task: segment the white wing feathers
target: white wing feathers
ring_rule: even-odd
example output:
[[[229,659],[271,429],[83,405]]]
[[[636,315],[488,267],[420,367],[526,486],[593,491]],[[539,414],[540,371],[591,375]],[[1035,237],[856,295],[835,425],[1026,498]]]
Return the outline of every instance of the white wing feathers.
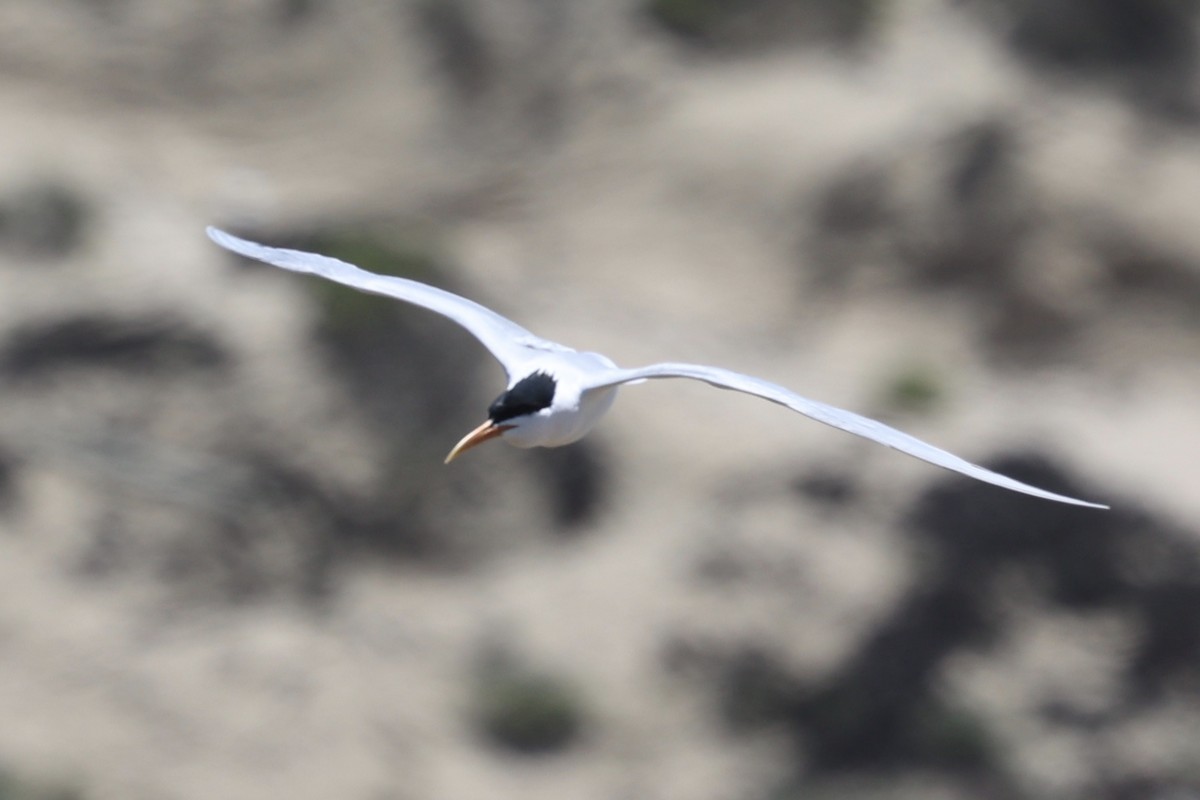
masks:
[[[414,281],[398,277],[376,275],[337,259],[305,252],[262,245],[233,236],[214,227],[207,227],[207,235],[217,244],[233,252],[291,271],[317,275],[362,291],[390,297],[429,309],[456,322],[477,338],[502,365],[510,377],[521,372],[521,366],[539,351],[566,351],[565,347],[540,338],[508,319],[475,302],[446,291]]]
[[[599,388],[649,379],[668,378],[684,378],[702,381],[714,387],[748,393],[779,404],[825,424],[887,446],[935,465],[1004,488],[1042,498],[1065,503],[1102,509],[1109,507],[1045,491],[981,467],[884,424],[857,414],[808,399],[768,381],[715,367],[678,363],[662,363],[634,369],[617,369],[596,377],[587,388]]]

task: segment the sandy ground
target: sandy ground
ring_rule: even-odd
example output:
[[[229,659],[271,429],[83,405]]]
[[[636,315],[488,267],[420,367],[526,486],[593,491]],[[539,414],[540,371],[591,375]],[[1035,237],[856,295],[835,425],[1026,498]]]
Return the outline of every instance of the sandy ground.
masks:
[[[1195,552],[1200,512],[1197,476],[1200,235],[1195,208],[1200,146],[1193,127],[1148,116],[1103,84],[1051,79],[1020,64],[971,9],[933,1],[891,5],[860,54],[816,44],[705,56],[664,34],[627,4],[465,2],[481,38],[464,65],[443,60],[415,5],[128,1],[123,3],[9,2],[0,11],[1,195],[46,181],[71,187],[90,209],[81,245],[62,256],[31,255],[11,233],[0,255],[0,338],[76,315],[179,318],[217,343],[233,366],[183,370],[75,365],[28,377],[4,373],[0,458],[0,770],[31,797],[66,788],[85,798],[562,798],[969,797],[1198,796],[1200,713],[1194,675],[1170,678],[1154,701],[1122,707],[1123,646],[1137,636],[1128,606],[1062,609],[1037,591],[1038,573],[1015,569],[998,584],[1005,632],[990,648],[959,648],[938,668],[938,692],[985,720],[1003,765],[961,771],[919,761],[822,770],[785,718],[745,730],[720,723],[721,659],[744,648],[768,650],[799,682],[829,682],[923,579],[921,551],[905,522],[918,497],[944,477],[929,467],[744,399],[687,384],[630,388],[582,453],[600,467],[594,508],[570,526],[549,512],[548,474],[568,463],[496,446],[443,470],[439,454],[480,415],[501,377],[449,324],[413,317],[466,373],[432,417],[397,413],[397,446],[360,412],[363,388],[338,381],[309,335],[318,311],[298,278],[235,269],[201,234],[213,222],[271,237],[364,220],[427,232],[447,261],[455,285],[541,334],[633,364],[666,358],[724,364],[888,420],[975,460],[1031,447],[1066,470],[1090,496],[1152,517]],[[482,665],[497,653],[562,679],[579,695],[584,732],[560,751],[529,757],[488,742],[474,720]],[[1021,250],[999,273],[939,281],[901,265],[898,254],[937,249],[965,226],[1016,218]],[[1020,142],[999,194],[976,218],[946,195],[943,182],[964,135],[993,123]],[[431,556],[339,543],[339,508],[372,508],[448,544]],[[834,238],[820,224],[829,186],[858,173],[883,177],[863,202],[884,199],[888,224]],[[888,404],[888,385],[913,368],[935,375],[939,399],[927,414]],[[256,463],[244,451],[314,479],[246,498]],[[795,489],[814,475],[849,480],[852,502],[830,506]],[[1100,722],[1072,727],[1047,720],[1047,703],[1092,709]],[[1140,282],[1112,277],[1124,250]],[[1071,335],[1038,335],[1035,322],[1049,317]]]

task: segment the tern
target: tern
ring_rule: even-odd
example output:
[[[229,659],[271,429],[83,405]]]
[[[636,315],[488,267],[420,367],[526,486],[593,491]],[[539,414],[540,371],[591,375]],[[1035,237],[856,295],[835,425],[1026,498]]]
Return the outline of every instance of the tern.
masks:
[[[667,362],[624,370],[602,354],[576,350],[539,337],[505,317],[477,303],[444,290],[401,277],[377,275],[329,256],[261,245],[208,226],[207,234],[215,243],[234,253],[291,271],[316,275],[361,291],[390,297],[431,310],[461,325],[487,348],[507,372],[508,386],[489,407],[487,419],[458,442],[444,460],[447,464],[468,450],[495,438],[520,448],[557,447],[573,443],[588,433],[612,405],[619,387],[654,379],[679,378],[701,381],[715,387],[754,395],[785,407],[817,421],[892,448],[932,464],[999,487],[1058,502],[1101,509],[1109,507],[1050,492],[983,468],[870,418],[811,400],[766,380],[707,365]]]

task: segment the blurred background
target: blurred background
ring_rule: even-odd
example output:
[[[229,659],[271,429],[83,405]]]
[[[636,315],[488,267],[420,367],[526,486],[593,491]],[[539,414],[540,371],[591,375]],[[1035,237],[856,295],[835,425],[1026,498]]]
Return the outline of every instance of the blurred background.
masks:
[[[0,20],[0,800],[212,798],[795,800],[802,798],[1200,798],[1200,369],[1200,93],[1195,2],[1166,0],[3,0]],[[491,444],[444,468],[440,460],[503,388],[503,373],[469,335],[434,315],[236,259],[204,239],[206,223],[444,286],[496,308],[541,335],[633,365],[666,359],[726,365],[875,417],[1035,485],[1113,505],[1112,512],[1083,511],[970,482],[752,399],[678,381],[628,388],[594,435],[567,449],[526,452]]]

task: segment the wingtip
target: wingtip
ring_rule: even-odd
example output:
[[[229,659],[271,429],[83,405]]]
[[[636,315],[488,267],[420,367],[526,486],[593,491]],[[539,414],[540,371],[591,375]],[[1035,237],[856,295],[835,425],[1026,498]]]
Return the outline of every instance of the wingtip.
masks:
[[[1095,503],[1071,498],[1067,502],[1073,505],[1099,510],[1111,510],[1110,505]]]
[[[1003,488],[1019,492],[1037,498],[1074,506],[1102,510],[1110,510],[1110,506],[1083,500],[1078,498],[1056,493],[1034,486],[1020,482],[998,473],[993,473],[987,476],[974,474],[968,474],[968,476],[988,482]],[[1003,479],[996,481],[995,476]]]
[[[208,225],[205,229],[205,233],[209,239],[218,244],[224,246],[228,242],[235,238],[223,230],[212,225]]]
[[[1025,484],[1018,486],[996,483],[1003,488],[1012,489],[1037,498],[1075,506],[1101,510],[1111,510],[1109,505],[1091,502],[1076,498],[1051,492]]]
[[[208,238],[217,245],[231,252],[251,258],[263,259],[256,252],[264,247],[231,234],[210,224],[205,229]]]

